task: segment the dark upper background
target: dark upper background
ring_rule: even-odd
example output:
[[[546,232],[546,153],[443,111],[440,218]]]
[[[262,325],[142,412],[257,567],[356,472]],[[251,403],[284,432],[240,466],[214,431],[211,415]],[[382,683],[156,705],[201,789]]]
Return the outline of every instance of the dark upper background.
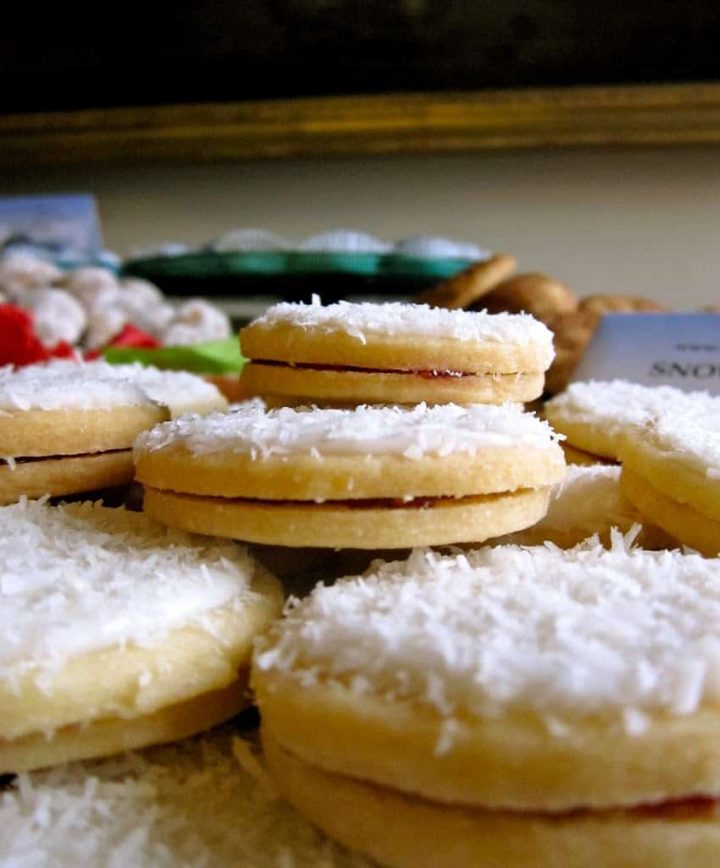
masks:
[[[94,4],[81,13],[79,4],[34,4],[15,1],[4,9],[0,33],[0,67],[3,81],[0,113],[191,102],[207,102],[341,94],[598,84],[720,81],[720,3],[667,0],[627,0],[619,2],[540,0],[229,0]]]

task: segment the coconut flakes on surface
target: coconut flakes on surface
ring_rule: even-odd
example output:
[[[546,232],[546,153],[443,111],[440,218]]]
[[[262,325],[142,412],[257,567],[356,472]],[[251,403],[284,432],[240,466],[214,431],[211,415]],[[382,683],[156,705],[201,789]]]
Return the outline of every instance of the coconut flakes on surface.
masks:
[[[395,336],[420,336],[446,338],[462,341],[483,341],[522,346],[537,344],[539,350],[544,350],[548,366],[553,357],[552,334],[548,328],[529,314],[489,313],[482,311],[453,310],[400,302],[373,303],[369,302],[357,303],[342,301],[324,306],[316,299],[310,304],[283,302],[271,307],[252,324],[268,326],[282,324],[325,331],[347,333],[363,343],[366,335]]]
[[[522,446],[544,449],[552,448],[557,438],[548,424],[514,404],[461,406],[452,404],[429,406],[421,404],[411,408],[397,407],[361,406],[351,409],[327,409],[300,407],[266,410],[262,402],[256,400],[237,405],[228,413],[217,413],[202,417],[190,416],[159,425],[140,435],[135,444],[136,452],[157,450],[172,445],[181,445],[197,455],[229,450],[263,457],[300,454],[322,457],[328,455],[371,455],[394,454],[416,459],[431,455],[444,456],[457,452],[470,454],[485,448]]]
[[[364,576],[344,578],[331,587],[318,586],[311,596],[288,610],[285,619],[260,640],[255,665],[309,683],[338,681],[362,693],[424,703],[450,718],[458,712],[491,716],[517,707],[551,720],[598,714],[622,722],[656,712],[685,716],[703,705],[720,703],[720,561],[672,551],[652,552],[628,548],[621,534],[614,534],[610,551],[591,541],[565,552],[552,546],[529,548],[511,546],[485,549],[448,557],[426,550],[416,550],[406,562],[376,562]]]
[[[704,392],[685,392],[668,385],[648,386],[621,380],[607,381],[591,381],[570,383],[567,389],[546,403],[545,410],[548,415],[560,429],[563,423],[591,425],[603,429],[604,436],[617,441],[633,426],[642,426],[661,412],[668,411],[676,415],[685,412],[685,408],[701,402],[717,403],[717,399]]]
[[[256,598],[251,586],[255,564],[244,547],[183,533],[152,522],[145,515],[88,503],[52,507],[36,500],[0,507],[0,680],[11,684],[24,670],[48,671],[70,656],[131,641],[147,644],[164,637],[166,630],[192,623],[204,627],[206,616],[218,606]]]
[[[113,365],[101,360],[87,362],[71,360],[55,360],[48,363],[26,366],[18,369],[6,368],[0,369],[0,410],[67,409],[102,409],[134,404],[151,403],[167,405],[171,407],[211,400],[219,395],[217,388],[199,376],[186,372],[170,371],[134,364]]]
[[[235,759],[228,731],[217,731],[213,735],[107,760],[60,766],[50,770],[21,775],[0,796],[0,864],[8,868],[175,868],[370,868],[371,862],[329,841],[287,805],[271,797]]]

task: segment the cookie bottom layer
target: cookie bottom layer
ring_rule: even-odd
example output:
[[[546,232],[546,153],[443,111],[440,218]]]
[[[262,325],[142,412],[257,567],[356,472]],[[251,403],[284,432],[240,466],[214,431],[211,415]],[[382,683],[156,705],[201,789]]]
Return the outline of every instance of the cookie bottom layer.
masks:
[[[299,812],[333,838],[350,847],[365,852],[383,864],[397,868],[544,868],[677,868],[715,868],[720,850],[720,823],[710,807],[692,810],[693,802],[670,811],[579,811],[561,815],[496,811],[447,806],[420,799],[318,769],[287,752],[265,733],[263,739],[267,767],[281,793]]]
[[[353,548],[405,548],[466,542],[478,542],[528,527],[540,520],[547,511],[551,488],[525,489],[509,493],[422,501],[422,506],[363,505],[363,501],[317,504],[310,502],[282,503],[189,495],[145,487],[144,510],[149,516],[162,523],[188,531],[258,543],[299,547]]]
[[[620,479],[621,490],[640,512],[651,522],[661,528],[681,543],[692,548],[709,557],[714,557],[720,553],[720,522],[703,515],[689,505],[678,502],[656,488],[643,477],[635,472],[623,467]]]
[[[533,400],[541,395],[544,387],[544,372],[521,372],[513,374],[475,373],[442,373],[414,371],[355,371],[351,369],[340,370],[251,362],[242,369],[242,384],[249,394],[258,395],[288,396],[293,399],[301,399],[342,404],[375,403],[404,404],[431,403],[485,403],[524,402]]]
[[[266,732],[287,749],[314,766],[442,803],[511,811],[564,812],[579,808],[607,809],[664,802],[693,795],[720,795],[720,712],[710,707],[688,716],[653,716],[643,733],[629,733],[618,718],[562,717],[554,721],[560,732],[549,730],[548,721],[530,711],[508,711],[496,716],[443,715],[427,705],[358,692],[338,684],[312,683],[255,668],[251,680]],[[362,668],[345,676],[349,683],[357,676],[362,684]]]
[[[81,759],[88,759],[178,740],[210,728],[232,717],[249,705],[249,692],[247,688],[247,672],[243,672],[239,678],[226,688],[213,691],[136,718],[107,718],[81,725],[68,726],[58,730],[48,739],[42,732],[12,740],[0,739],[0,772],[5,773],[25,771]]]
[[[45,495],[59,496],[116,487],[131,483],[134,473],[132,449],[84,455],[34,459],[16,463],[14,468],[9,465],[0,466],[0,504],[4,505],[16,502],[24,495],[34,500]]]

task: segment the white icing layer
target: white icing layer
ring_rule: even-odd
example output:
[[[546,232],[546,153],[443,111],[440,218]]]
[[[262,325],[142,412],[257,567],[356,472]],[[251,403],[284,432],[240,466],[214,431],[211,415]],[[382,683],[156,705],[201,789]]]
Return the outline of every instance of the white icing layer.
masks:
[[[516,344],[520,346],[537,345],[538,352],[546,354],[548,365],[552,358],[552,333],[546,326],[528,314],[490,313],[435,308],[425,305],[396,302],[380,303],[360,303],[340,302],[324,306],[316,301],[310,304],[284,302],[270,307],[255,323],[271,326],[281,324],[330,332],[344,332],[364,343],[366,336],[422,336],[467,341]]]
[[[418,405],[413,408],[362,406],[350,409],[286,408],[266,410],[262,401],[256,400],[240,404],[228,413],[216,413],[205,417],[189,416],[159,425],[141,435],[136,442],[136,452],[156,450],[180,444],[196,455],[230,451],[262,458],[277,455],[311,455],[319,458],[328,455],[372,455],[397,454],[416,459],[431,455],[443,456],[458,452],[473,453],[481,449],[514,446],[550,448],[557,438],[549,425],[514,405]]]
[[[89,503],[52,507],[40,502],[25,502],[0,508],[0,679],[10,682],[27,669],[59,666],[65,658],[129,641],[150,644],[162,638],[167,630],[189,623],[200,623],[210,610],[234,600],[241,602],[255,596],[250,586],[254,568],[252,559],[244,548],[173,531],[149,521],[146,516]]]
[[[111,365],[103,361],[84,362],[71,360],[55,360],[45,364],[31,365],[16,369],[8,367],[0,369],[0,411],[71,409],[102,409],[147,403],[157,403],[173,407],[200,404],[219,396],[218,388],[195,375],[186,372],[164,371],[136,364]]]
[[[261,670],[277,670],[308,684],[338,680],[360,694],[375,694],[428,704],[449,717],[458,712],[490,716],[513,707],[536,712],[548,719],[599,713],[637,727],[654,711],[686,716],[705,703],[720,703],[720,561],[671,551],[628,550],[622,537],[616,534],[611,551],[589,542],[565,553],[551,546],[526,549],[508,546],[445,557],[431,551],[416,550],[406,562],[375,563],[364,577],[346,578],[329,587],[318,586],[309,598],[294,605],[258,647],[257,664]]]

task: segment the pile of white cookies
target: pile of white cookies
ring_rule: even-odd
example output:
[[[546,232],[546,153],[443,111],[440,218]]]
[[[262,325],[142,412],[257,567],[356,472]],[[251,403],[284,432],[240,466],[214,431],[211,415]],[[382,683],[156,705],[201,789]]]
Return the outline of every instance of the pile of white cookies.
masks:
[[[544,407],[542,421],[521,405],[540,396],[553,351],[548,330],[527,315],[496,315],[404,305],[278,305],[242,333],[247,388],[258,397],[228,409],[190,380],[161,381],[157,373],[57,362],[38,371],[5,372],[0,380],[0,446],[3,451],[0,558],[0,771],[19,772],[83,759],[85,763],[22,775],[0,795],[0,822],[17,830],[0,843],[0,862],[19,863],[32,851],[60,854],[53,864],[105,865],[111,848],[119,865],[365,865],[466,867],[715,866],[720,855],[716,801],[720,794],[720,574],[714,522],[720,520],[720,428],[715,398],[619,384],[577,384]],[[257,544],[280,546],[297,559],[305,548],[414,550],[407,558],[386,560],[284,604],[282,586],[256,559]],[[145,489],[143,514],[86,503],[57,505],[24,497],[87,491],[96,480],[84,460],[118,454]],[[262,747],[224,731],[191,745],[93,765],[87,759],[184,738],[232,718],[254,700],[260,707]],[[81,485],[41,490],[44,464],[50,479],[84,479]],[[6,482],[26,466],[29,481]]]

